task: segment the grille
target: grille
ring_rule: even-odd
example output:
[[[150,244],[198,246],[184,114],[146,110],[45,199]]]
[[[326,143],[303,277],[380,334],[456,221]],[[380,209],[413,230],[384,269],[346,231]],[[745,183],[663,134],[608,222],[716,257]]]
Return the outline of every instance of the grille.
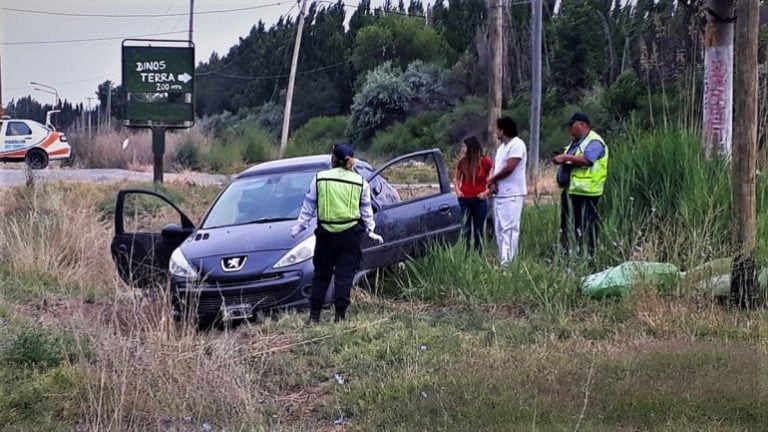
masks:
[[[204,289],[211,288],[215,289],[218,288],[223,288],[236,287],[251,284],[279,280],[283,278],[283,274],[263,274],[256,276],[252,276],[245,278],[240,278],[230,279],[224,282],[203,281],[199,283],[199,287]]]
[[[255,293],[231,295],[213,295],[199,298],[197,301],[198,307],[198,311],[204,313],[216,313],[220,310],[222,305],[234,305],[247,304],[256,307],[268,306],[274,303],[277,299],[278,295],[277,291],[262,291]],[[191,302],[194,303],[194,298]]]

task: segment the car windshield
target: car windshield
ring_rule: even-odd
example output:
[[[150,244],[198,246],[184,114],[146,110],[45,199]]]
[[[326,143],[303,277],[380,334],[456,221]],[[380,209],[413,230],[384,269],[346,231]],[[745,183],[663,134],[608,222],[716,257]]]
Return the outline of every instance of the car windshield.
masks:
[[[211,210],[203,224],[202,228],[207,229],[225,226],[253,223],[263,223],[298,219],[305,195],[316,172],[311,171],[269,174],[241,180],[233,183],[224,191]]]

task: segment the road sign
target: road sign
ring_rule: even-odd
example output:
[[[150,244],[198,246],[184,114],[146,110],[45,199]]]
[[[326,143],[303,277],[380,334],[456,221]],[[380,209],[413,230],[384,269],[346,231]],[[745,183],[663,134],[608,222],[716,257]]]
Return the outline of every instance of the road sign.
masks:
[[[165,150],[165,134],[167,128],[188,128],[194,125],[194,44],[190,41],[134,39],[125,39],[122,45],[122,86],[124,97],[124,125],[133,128],[148,128],[152,129],[154,165],[154,182],[163,182],[163,157]]]
[[[137,39],[125,39],[122,46],[122,84],[125,104],[124,125],[128,127],[151,127],[188,128],[194,124],[194,90],[195,86],[194,69],[194,45],[188,41]]]
[[[126,92],[141,93],[162,93],[166,92],[189,93],[193,92],[194,60],[194,49],[190,47],[159,47],[123,46],[123,85]]]

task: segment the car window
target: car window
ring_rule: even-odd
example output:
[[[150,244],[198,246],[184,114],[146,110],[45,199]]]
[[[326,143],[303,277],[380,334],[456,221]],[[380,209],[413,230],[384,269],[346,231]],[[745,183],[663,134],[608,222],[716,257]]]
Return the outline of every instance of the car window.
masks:
[[[387,167],[371,181],[372,192],[375,202],[383,207],[406,203],[441,194],[438,166],[433,153],[424,155],[420,155],[405,159]]]
[[[311,182],[317,171],[298,172],[271,174],[240,180],[233,183],[224,191],[212,208],[202,225],[204,229],[263,221],[288,220],[298,218],[305,197]]]
[[[181,217],[177,210],[162,199],[156,196],[142,193],[132,193],[125,196],[123,211],[123,220],[125,232],[134,233],[156,233],[161,231],[163,227],[169,224],[181,224]]]
[[[6,136],[16,136],[31,135],[32,131],[26,123],[20,122],[9,122],[8,127],[6,132]]]

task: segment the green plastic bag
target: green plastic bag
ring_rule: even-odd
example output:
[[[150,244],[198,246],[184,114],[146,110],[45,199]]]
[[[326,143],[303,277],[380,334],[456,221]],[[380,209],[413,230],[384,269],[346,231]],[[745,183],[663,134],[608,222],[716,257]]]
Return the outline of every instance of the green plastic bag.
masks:
[[[637,284],[679,286],[682,274],[675,265],[667,263],[636,261],[631,261],[605,270],[601,272],[587,276],[582,279],[582,293],[594,297],[604,297],[629,294]]]

